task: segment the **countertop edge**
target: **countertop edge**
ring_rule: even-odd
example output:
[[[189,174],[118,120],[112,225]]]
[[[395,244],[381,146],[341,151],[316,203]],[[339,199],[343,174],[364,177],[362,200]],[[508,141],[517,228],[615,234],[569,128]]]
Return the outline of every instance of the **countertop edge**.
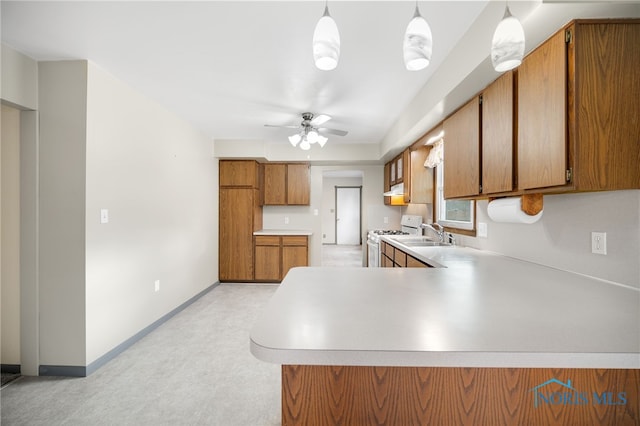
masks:
[[[314,234],[311,230],[297,229],[263,229],[253,232],[253,236],[262,235],[295,235],[310,236]]]
[[[482,368],[571,368],[594,369],[640,369],[640,353],[575,353],[487,352],[428,352],[329,350],[289,350],[268,348],[257,343],[250,337],[250,351],[259,360],[270,363],[284,365],[333,365],[354,366],[437,367]]]

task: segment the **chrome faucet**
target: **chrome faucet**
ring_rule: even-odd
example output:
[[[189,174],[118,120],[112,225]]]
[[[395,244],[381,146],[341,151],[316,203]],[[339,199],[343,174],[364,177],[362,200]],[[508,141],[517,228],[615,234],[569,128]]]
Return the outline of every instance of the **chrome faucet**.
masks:
[[[420,226],[421,229],[428,229],[435,233],[438,237],[441,243],[445,243],[445,235],[444,226],[443,228],[440,224],[434,222],[434,223],[430,224],[422,223]]]

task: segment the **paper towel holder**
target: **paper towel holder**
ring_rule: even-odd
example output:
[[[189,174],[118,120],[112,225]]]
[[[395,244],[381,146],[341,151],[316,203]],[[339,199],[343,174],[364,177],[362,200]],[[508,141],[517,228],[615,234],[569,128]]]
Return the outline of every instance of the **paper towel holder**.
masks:
[[[521,197],[521,210],[526,214],[530,216],[535,216],[543,210],[543,194],[538,193],[536,194],[523,194]],[[498,199],[493,197],[489,198],[489,202]]]

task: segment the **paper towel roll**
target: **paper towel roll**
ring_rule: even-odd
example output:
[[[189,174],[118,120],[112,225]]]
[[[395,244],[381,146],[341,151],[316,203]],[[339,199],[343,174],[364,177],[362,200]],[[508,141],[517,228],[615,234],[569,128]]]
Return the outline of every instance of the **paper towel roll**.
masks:
[[[535,215],[529,215],[522,211],[520,197],[513,197],[494,200],[488,203],[488,216],[495,222],[511,223],[530,224],[537,222],[542,216],[543,211],[541,211]]]

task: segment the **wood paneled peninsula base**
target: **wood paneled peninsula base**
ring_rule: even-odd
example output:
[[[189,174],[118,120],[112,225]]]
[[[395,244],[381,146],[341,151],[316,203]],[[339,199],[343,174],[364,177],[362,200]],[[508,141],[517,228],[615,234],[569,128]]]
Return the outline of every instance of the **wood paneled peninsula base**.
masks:
[[[287,276],[251,330],[250,350],[259,360],[282,365],[282,425],[640,425],[640,290],[472,249],[451,247],[421,251],[421,259],[439,264],[442,268],[294,268]]]
[[[284,365],[282,369],[282,425],[291,425],[628,425],[640,425],[639,408],[640,369],[632,369],[462,368],[335,366]]]

